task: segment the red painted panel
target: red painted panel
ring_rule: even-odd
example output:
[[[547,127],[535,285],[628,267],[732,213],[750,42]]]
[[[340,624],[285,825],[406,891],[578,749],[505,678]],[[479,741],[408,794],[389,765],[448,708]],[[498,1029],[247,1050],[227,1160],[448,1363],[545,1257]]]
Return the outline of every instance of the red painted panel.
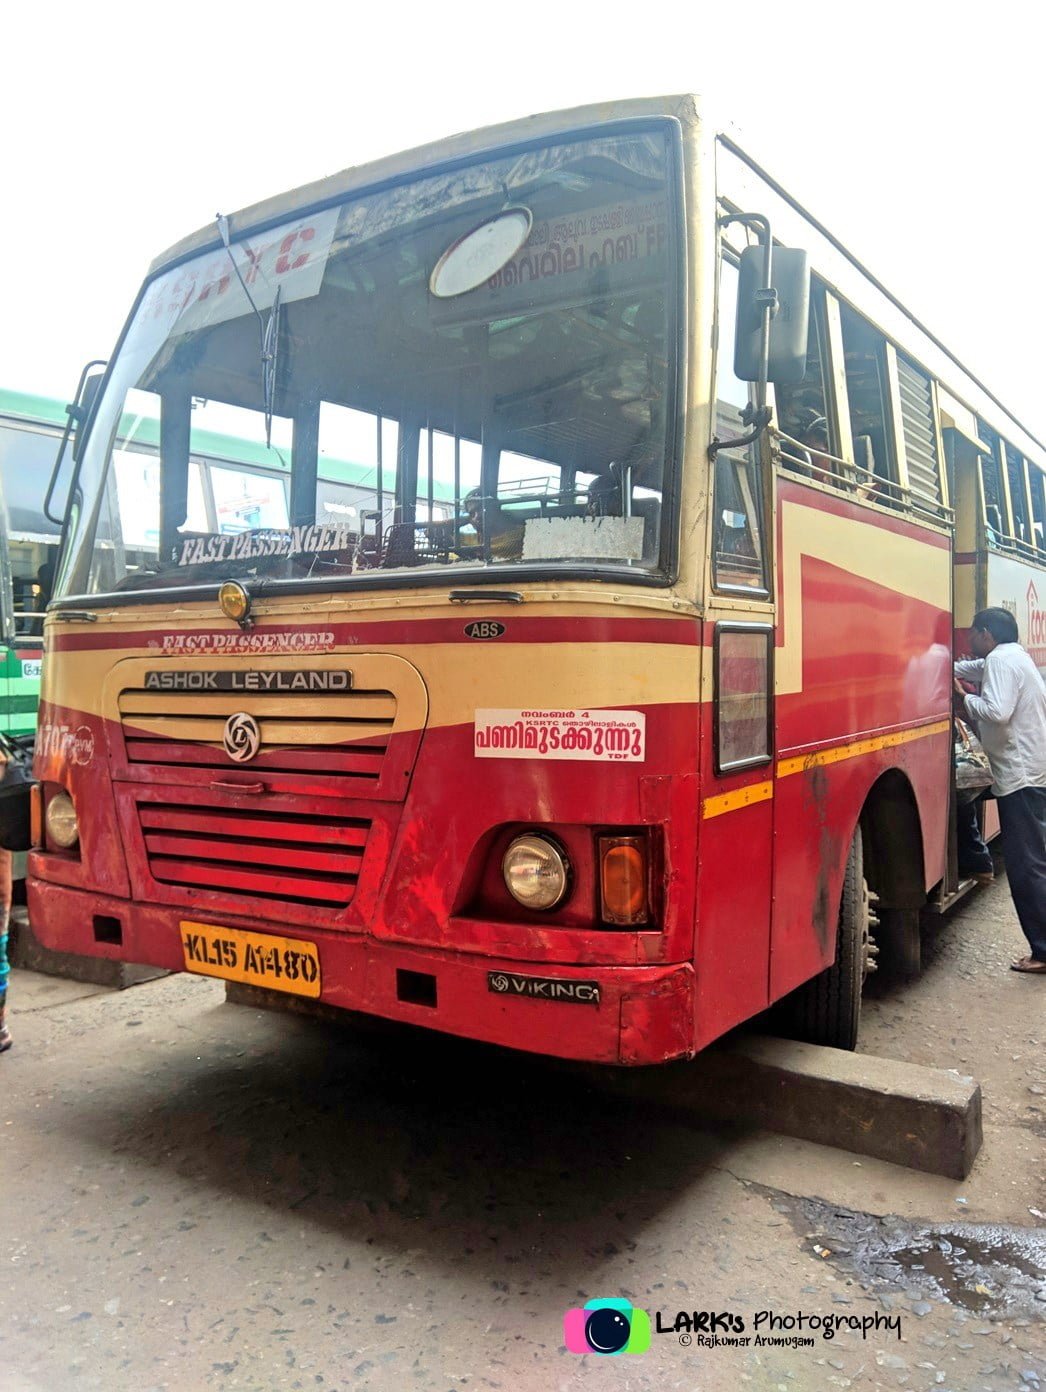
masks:
[[[778,753],[817,744],[844,742],[858,736],[925,720],[949,717],[951,702],[951,621],[947,611],[808,556],[802,562],[803,609],[802,690],[782,697],[778,713]]]

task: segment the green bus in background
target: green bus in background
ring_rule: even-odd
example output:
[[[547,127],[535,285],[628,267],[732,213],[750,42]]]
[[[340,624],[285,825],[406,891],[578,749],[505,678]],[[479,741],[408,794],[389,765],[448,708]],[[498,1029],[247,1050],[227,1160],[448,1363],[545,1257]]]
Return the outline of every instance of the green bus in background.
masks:
[[[40,688],[43,614],[50,599],[60,542],[61,526],[46,515],[44,506],[62,443],[72,422],[65,400],[0,389],[0,730],[21,740],[34,735]],[[423,443],[419,433],[399,435],[394,422],[362,412],[331,408],[316,421],[319,439],[315,505],[309,500],[308,517],[344,526],[361,536],[382,536],[378,551],[387,550],[404,524],[395,510],[396,480],[400,469],[428,475],[429,491],[413,489],[419,498],[407,525],[453,519],[466,487],[480,482],[480,443],[438,436]],[[287,529],[291,524],[290,459],[294,422],[274,415],[264,426],[257,414],[193,399],[186,534],[231,534],[254,529]],[[158,560],[159,510],[160,402],[148,392],[132,391],[119,426],[113,478],[99,529],[99,564],[104,567],[109,550],[120,571],[154,568]],[[51,511],[61,516],[75,464],[75,435],[65,450]],[[89,370],[102,364],[89,364],[81,378],[72,417],[81,420],[90,412]],[[533,477],[538,461],[517,460],[518,486],[532,494],[541,480]]]
[[[0,481],[0,614],[0,730],[10,738],[22,742],[30,741],[35,735],[41,683],[42,651],[42,613],[35,610],[16,610],[9,530],[9,519]]]
[[[64,402],[0,389],[0,731],[25,742],[35,734],[41,675],[43,611],[48,603],[60,538],[60,527],[45,517],[43,503],[67,418]]]

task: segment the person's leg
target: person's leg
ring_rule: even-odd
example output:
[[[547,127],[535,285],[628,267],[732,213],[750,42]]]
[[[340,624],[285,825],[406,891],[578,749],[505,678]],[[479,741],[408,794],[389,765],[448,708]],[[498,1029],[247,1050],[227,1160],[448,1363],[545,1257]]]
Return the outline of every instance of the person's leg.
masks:
[[[1032,960],[1046,963],[1046,788],[1025,788],[998,798],[1002,846],[1011,893],[1022,929],[1029,942]]]
[[[12,857],[10,852],[0,849],[0,1054],[11,1047],[12,1039],[6,1019],[7,993],[9,970],[7,955],[8,929],[12,894]]]
[[[978,818],[979,800],[958,801],[956,808],[956,825],[959,875],[964,878],[976,877],[981,878],[994,876],[994,868],[991,854],[983,839]]]

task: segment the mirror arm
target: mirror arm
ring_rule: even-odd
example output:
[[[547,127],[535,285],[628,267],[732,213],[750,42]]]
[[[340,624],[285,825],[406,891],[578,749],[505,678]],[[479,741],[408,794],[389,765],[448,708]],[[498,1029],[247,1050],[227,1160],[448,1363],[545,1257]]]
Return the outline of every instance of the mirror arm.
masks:
[[[750,424],[754,427],[747,435],[725,440],[713,438],[708,451],[709,457],[712,462],[720,450],[741,448],[757,441],[771,421],[772,412],[768,406],[757,407],[750,404],[743,413],[742,418],[746,424]]]
[[[64,525],[64,517],[55,517],[50,510],[54,492],[66,448],[71,434],[82,423],[85,414],[82,403],[83,394],[88,375],[93,367],[106,365],[105,360],[92,360],[86,364],[81,373],[74,397],[73,402],[66,406],[67,421],[52,470],[43,505],[43,511],[46,518],[60,527]]]
[[[713,463],[719,450],[738,448],[749,445],[759,438],[769,423],[773,413],[765,402],[769,371],[770,324],[778,308],[778,295],[772,284],[772,238],[769,220],[765,215],[739,213],[723,215],[717,218],[717,227],[721,229],[731,223],[740,223],[754,231],[763,250],[762,284],[755,298],[762,318],[760,341],[759,375],[755,385],[755,402],[748,405],[742,414],[743,423],[752,427],[749,433],[738,438],[722,441],[714,437],[709,447],[709,458]]]

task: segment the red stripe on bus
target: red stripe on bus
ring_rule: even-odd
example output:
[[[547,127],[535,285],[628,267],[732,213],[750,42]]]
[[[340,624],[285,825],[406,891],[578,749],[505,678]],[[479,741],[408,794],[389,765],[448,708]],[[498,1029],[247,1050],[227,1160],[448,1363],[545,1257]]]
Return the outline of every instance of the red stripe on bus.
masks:
[[[860,503],[844,498],[818,492],[816,504],[809,501],[809,494],[803,485],[781,477],[779,481],[779,500],[800,502],[814,512],[827,513],[856,520],[878,529],[895,533],[921,542],[936,549],[948,550],[952,541],[948,534],[929,529],[900,516],[894,516],[884,511],[872,511]]]
[[[506,630],[498,639],[469,639],[464,630],[478,616],[466,605],[454,618],[416,619],[403,621],[343,622],[320,625],[297,626],[291,616],[256,625],[251,631],[251,639],[263,640],[270,634],[318,635],[333,634],[333,641],[323,647],[302,647],[297,655],[305,658],[343,648],[384,647],[472,642],[494,647],[501,643],[599,643],[699,645],[699,620],[692,618],[650,618],[604,619],[589,617],[518,617],[511,611],[478,606],[485,619],[493,612]],[[144,649],[158,657],[202,657],[235,656],[243,659],[295,655],[293,649],[276,647],[272,652],[220,646],[236,636],[231,627],[219,630],[187,630],[183,628],[144,632],[90,632],[56,635],[51,641],[52,652]],[[187,641],[199,647],[182,646]],[[173,640],[165,650],[165,640]]]

